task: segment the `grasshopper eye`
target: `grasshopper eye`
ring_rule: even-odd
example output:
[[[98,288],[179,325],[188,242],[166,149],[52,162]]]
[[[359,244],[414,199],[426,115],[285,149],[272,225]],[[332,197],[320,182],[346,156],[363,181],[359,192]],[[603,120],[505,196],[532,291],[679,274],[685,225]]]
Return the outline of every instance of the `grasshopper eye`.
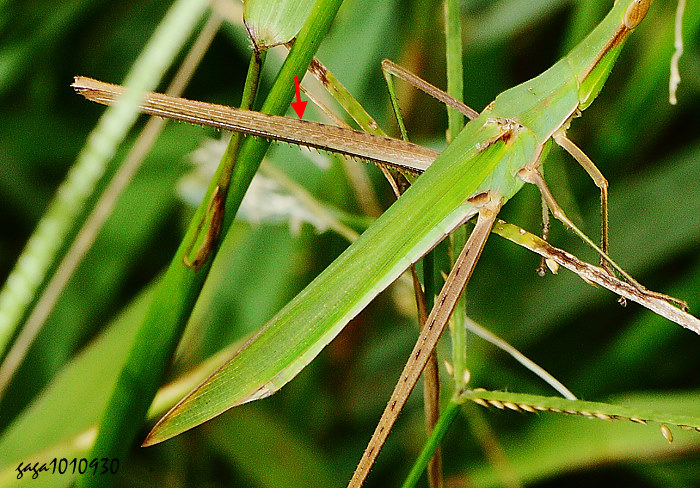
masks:
[[[650,6],[652,0],[633,0],[627,8],[625,13],[624,20],[625,27],[630,30],[635,29],[644,18]]]

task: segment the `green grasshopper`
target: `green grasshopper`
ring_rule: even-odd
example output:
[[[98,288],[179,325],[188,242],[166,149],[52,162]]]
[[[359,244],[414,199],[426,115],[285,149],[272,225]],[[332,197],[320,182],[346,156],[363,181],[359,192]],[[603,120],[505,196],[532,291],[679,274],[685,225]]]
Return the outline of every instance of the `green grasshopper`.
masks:
[[[565,136],[570,122],[592,103],[609,75],[626,38],[645,17],[652,0],[618,0],[605,18],[572,52],[538,77],[502,93],[468,124],[441,154],[398,140],[381,138],[355,131],[151,94],[143,106],[144,112],[335,151],[423,173],[410,188],[337,259],[285,307],[234,356],[162,418],[145,441],[145,446],[157,443],[200,424],[234,406],[272,395],[300,372],[368,303],[458,226],[477,216],[476,225],[437,300],[350,485],[361,484],[396,418],[426,364],[479,257],[501,207],[527,183],[536,184],[552,214],[597,249],[605,263],[646,293],[663,299],[667,297],[645,290],[607,258],[607,182],[588,157]],[[601,191],[603,223],[602,244],[599,248],[574,226],[555,201],[538,168],[552,142],[561,145],[585,168]],[[109,104],[119,96],[119,87],[77,77],[74,88],[89,99]]]

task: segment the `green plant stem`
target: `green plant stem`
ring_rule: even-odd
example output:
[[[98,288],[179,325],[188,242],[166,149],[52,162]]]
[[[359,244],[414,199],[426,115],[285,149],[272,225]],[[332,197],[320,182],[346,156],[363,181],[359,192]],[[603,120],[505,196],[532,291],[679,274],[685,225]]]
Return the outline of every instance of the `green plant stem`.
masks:
[[[449,95],[458,100],[463,100],[463,73],[461,27],[458,0],[446,0],[445,18],[447,90]],[[451,337],[452,341],[452,357],[455,387],[456,391],[462,390],[465,386],[466,356],[466,330],[464,326],[464,322],[466,315],[466,293],[464,293],[458,302],[452,317]],[[448,142],[461,131],[464,126],[464,116],[453,108],[448,107]],[[452,234],[452,253],[456,257],[464,245],[468,236],[466,228],[462,226]]]
[[[440,387],[439,370],[436,352],[433,350],[423,372],[423,392],[426,434],[430,435],[439,417],[439,409]],[[433,308],[435,295],[434,262],[434,251],[429,251],[422,259],[423,290],[420,289],[417,272],[412,265],[411,270],[414,277],[414,287],[418,316],[418,326],[422,329],[429,314],[428,310]],[[403,140],[408,141],[407,131],[400,110],[392,76],[388,71],[384,70],[384,77],[388,88],[393,109]],[[442,466],[440,453],[438,451],[431,461],[428,470],[429,484],[431,488],[442,488]],[[404,179],[404,175],[399,175],[399,179]],[[397,183],[401,180],[397,179]]]
[[[28,242],[0,293],[0,357],[4,354],[11,340],[46,278],[48,272],[56,266],[60,250],[71,237],[71,229],[77,228],[75,223],[92,197],[107,165],[138,116],[138,105],[140,93],[154,89],[203,13],[208,2],[201,0],[181,0],[175,3],[137,60],[124,81],[129,90],[118,106],[105,112],[90,135],[85,145]]]
[[[446,55],[447,93],[452,97],[458,100],[463,100],[463,54],[461,34],[461,22],[459,8],[460,3],[459,0],[446,0],[445,23]],[[464,116],[452,107],[448,107],[448,126],[449,130],[448,141],[451,141],[461,131],[464,126]]]
[[[188,232],[183,240],[182,244],[185,248],[188,262],[192,262],[197,271],[207,260],[210,264],[218,247],[218,237],[220,233],[222,223],[213,212],[221,212],[220,208],[208,208],[214,194],[218,192],[217,198],[225,199],[230,187],[231,177],[239,155],[244,137],[242,133],[237,132],[232,134],[226,149],[205,194],[202,204],[208,206],[202,215],[196,214],[193,222],[197,223],[196,232],[192,234]],[[240,106],[241,109],[252,110],[259,83],[262,68],[266,55],[266,51],[254,51],[250,60]],[[190,256],[192,249],[196,249],[196,256]]]
[[[437,450],[445,435],[460,410],[461,404],[451,400],[443,410],[439,419],[426,442],[419,456],[416,460],[412,468],[402,486],[402,488],[411,488],[415,487],[426,468],[436,450]]]
[[[253,106],[261,74],[261,70],[265,60],[267,51],[254,51],[250,61],[249,68],[246,79],[246,83],[242,97],[241,104],[241,108],[251,110]],[[231,178],[244,136],[241,132],[233,133],[220,164],[220,170],[215,179],[220,187],[227,191],[230,186],[230,182]],[[213,187],[209,190],[213,191]]]
[[[99,458],[106,457],[124,459],[142,425],[149,406],[162,381],[165,371],[204,283],[211,263],[210,255],[197,272],[183,263],[188,247],[198,232],[198,224],[205,215],[208,203],[206,198],[198,209],[186,235],[157,290],[108,404],[99,428],[99,433],[90,455]],[[294,94],[293,76],[303,76],[314,54],[328,30],[342,0],[318,0],[298,36],[296,42],[284,64],[262,109],[268,113],[279,114],[286,110]],[[227,197],[223,225],[223,234],[228,229],[251,180],[270,142],[249,138],[243,145],[239,159],[232,172],[230,190]],[[106,476],[79,477],[77,486],[81,488],[110,485],[111,478]]]
[[[132,180],[166,123],[165,119],[152,117],[144,127],[131,149],[111,178],[107,186],[75,237],[56,270],[48,281],[9,351],[0,368],[0,400],[3,396],[5,389],[22,363],[62,293],[85,255],[89,251],[107,219],[111,216],[117,201]],[[179,96],[188,83],[221,24],[221,18],[213,14],[203,28],[165,93],[175,96]]]
[[[260,111],[264,113],[275,114],[281,114],[286,111],[294,95],[294,76],[302,78],[343,0],[318,0],[313,9],[309,18],[302,28],[267,98]],[[271,142],[257,138],[247,138],[242,146],[239,161],[233,170],[231,177],[231,187],[227,197],[224,218],[224,230],[228,229],[239,207],[243,197]]]

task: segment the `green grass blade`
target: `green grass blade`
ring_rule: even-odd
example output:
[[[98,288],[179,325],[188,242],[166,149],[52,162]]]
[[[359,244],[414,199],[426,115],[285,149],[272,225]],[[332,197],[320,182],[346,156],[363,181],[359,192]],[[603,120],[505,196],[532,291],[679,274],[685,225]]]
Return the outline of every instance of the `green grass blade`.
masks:
[[[85,204],[91,197],[108,163],[138,116],[138,95],[144,91],[153,90],[196,25],[208,2],[201,0],[182,0],[174,6],[136,62],[124,82],[130,89],[130,93],[119,105],[107,111],[89,137],[88,141],[25,248],[14,269],[0,293],[0,352],[4,352],[37,291],[46,278],[46,274],[55,264],[57,255],[75,224],[75,219],[80,215]]]
[[[74,479],[66,474],[60,478],[41,475],[33,481],[30,472],[18,481],[16,468],[21,463],[44,462],[53,458],[80,458],[86,456],[96,435],[96,427],[120,369],[126,358],[152,295],[152,285],[128,307],[101,335],[65,366],[52,383],[5,431],[0,439],[0,487],[26,486],[29,478],[33,486],[69,486]],[[264,486],[282,486],[281,477],[295,466],[305,466],[302,476],[292,486],[320,486],[337,477],[329,460],[314,446],[277,418],[272,410],[256,411],[247,409],[227,421],[228,427],[219,426],[212,431],[212,447],[233,464],[243,465],[247,475],[262,482]],[[148,415],[154,421],[183,395],[199,383],[238,346],[233,344],[159,390]],[[275,455],[284,455],[285,461],[274,469],[254,462],[263,449],[271,450]],[[257,443],[242,442],[255,436]]]
[[[260,111],[264,113],[281,114],[288,110],[289,104],[292,100],[294,95],[294,76],[302,78],[343,0],[317,0],[310,16],[297,37],[297,39]],[[245,141],[239,158],[241,162],[235,166],[231,179],[231,189],[226,201],[224,229],[228,228],[237,212],[243,197],[270,143],[254,138],[250,138]]]
[[[202,287],[210,265],[206,263],[197,273],[185,266],[182,260],[188,249],[188,244],[197,232],[196,227],[207,205],[206,199],[199,209],[188,232],[157,290],[150,308],[136,338],[134,347],[120,376],[100,427],[100,432],[92,451],[96,456],[122,457],[128,450],[140,427],[147,410],[162,380],[164,373]],[[312,14],[307,20],[262,109],[271,113],[280,113],[286,110],[293,96],[293,77],[303,75],[340,6],[341,0],[319,0],[314,7]],[[231,178],[231,185],[226,204],[224,232],[228,229],[244,194],[269,144],[250,138],[243,147]],[[94,478],[80,478],[80,486],[97,486],[107,481]]]
[[[453,162],[451,151],[444,152],[443,167],[432,165],[433,172],[427,172],[349,248],[265,326],[244,348],[209,379],[171,411],[153,430],[146,443],[159,442],[195,426],[236,405],[272,394],[285,384],[310,362],[375,295],[391,283],[414,261],[418,259],[458,223],[476,211],[470,204],[463,205],[465,188],[476,186],[479,180],[503,154],[504,147],[496,146],[475,154],[475,148],[464,156],[467,165],[480,168],[475,172],[465,171]],[[460,136],[468,141],[475,133],[495,134],[497,130],[494,126],[483,128],[477,124]],[[394,231],[394,242],[387,244],[380,238]],[[409,210],[420,216],[410,220],[403,218]],[[422,192],[427,188],[435,190],[431,195]],[[462,153],[461,147],[454,146],[453,151]]]
[[[521,412],[544,412],[561,413],[608,421],[613,420],[626,420],[641,424],[645,424],[649,422],[664,423],[682,427],[694,429],[700,432],[700,416],[674,413],[669,411],[657,410],[646,406],[618,405],[607,403],[573,400],[560,397],[548,397],[527,394],[495,391],[477,390],[471,390],[460,395],[461,401],[472,401],[486,407],[494,407],[502,410],[506,409]]]
[[[438,448],[448,430],[456,418],[461,406],[459,402],[450,401],[441,413],[440,417],[430,434],[419,456],[413,466],[401,488],[414,488],[417,484],[422,474],[426,469],[435,452]]]
[[[648,408],[648,400],[638,401],[639,406],[633,406],[628,401],[626,406],[604,403],[516,393],[480,390],[473,390],[461,394],[458,402],[451,401],[442,414],[440,419],[403,485],[404,488],[409,488],[415,486],[433,453],[439,445],[457,414],[461,402],[471,401],[485,407],[529,413],[546,412],[580,416],[604,421],[625,420],[640,424],[651,422],[676,426],[684,430],[694,430],[700,433],[700,416],[677,414],[661,407],[657,410]],[[698,444],[700,439],[696,439],[694,444]],[[672,400],[665,403],[673,405]],[[674,410],[681,410],[678,406]],[[685,404],[690,403],[686,399]]]
[[[611,422],[588,418],[575,411],[577,416],[545,413],[538,414],[534,422],[528,429],[502,435],[501,439],[510,465],[520,481],[528,484],[555,476],[573,476],[576,471],[603,466],[613,466],[625,463],[642,468],[647,463],[655,464],[684,455],[692,456],[700,444],[700,434],[671,427],[674,439],[672,446],[663,436],[657,425],[642,425],[624,420]],[[632,412],[650,414],[655,410],[658,421],[671,425],[672,420],[690,421],[697,422],[700,418],[698,408],[698,392],[690,390],[679,393],[640,393],[612,398],[609,403],[581,402],[580,407],[588,403],[587,412],[592,413],[598,408],[624,415]],[[494,468],[483,463],[471,463],[462,475],[468,477],[473,487],[488,487],[503,486]],[[479,395],[501,401],[535,399],[501,392],[473,392],[474,396]],[[569,401],[557,399],[546,400],[541,396],[543,409],[550,405],[557,409],[566,410]],[[693,416],[677,416],[671,412],[686,412]],[[523,412],[522,417],[527,418],[531,414]],[[491,415],[498,417],[498,412]]]
[[[71,444],[70,440],[96,425],[107,402],[122,363],[127,355],[137,331],[137,325],[143,319],[153,289],[140,295],[107,329],[103,334],[59,372],[52,383],[26,408],[4,432],[0,440],[0,471],[10,470],[20,461],[41,458],[41,453],[55,449],[65,455],[65,446]],[[89,450],[89,444],[82,447],[83,452]]]
[[[452,0],[446,3],[445,21],[446,25],[446,56],[447,78],[447,93],[457,100],[463,100],[463,55],[461,29],[459,10],[459,2]],[[452,361],[455,384],[455,389],[459,390],[464,387],[467,351],[466,330],[464,326],[464,318],[466,314],[467,294],[463,294],[453,312],[451,333],[452,345]],[[464,127],[464,116],[453,108],[448,107],[448,141],[452,140]],[[455,231],[452,236],[452,256],[457,256],[467,240],[467,229],[463,227]]]

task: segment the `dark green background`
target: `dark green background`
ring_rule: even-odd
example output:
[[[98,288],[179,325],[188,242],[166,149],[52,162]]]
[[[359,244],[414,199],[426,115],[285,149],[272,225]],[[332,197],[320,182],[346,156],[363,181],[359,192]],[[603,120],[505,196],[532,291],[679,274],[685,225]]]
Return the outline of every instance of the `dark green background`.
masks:
[[[157,447],[135,450],[122,464],[119,486],[340,486],[348,479],[416,336],[412,318],[397,313],[391,293],[383,293],[298,378],[272,398],[232,410],[212,422]],[[682,82],[677,107],[669,106],[667,88],[675,2],[658,0],[628,43],[599,99],[571,128],[569,135],[599,165],[611,185],[611,255],[648,287],[687,300],[696,316],[700,308],[700,126],[698,32],[700,7],[689,1],[685,25],[686,53],[681,62]],[[137,319],[123,313],[167,264],[193,212],[175,194],[176,181],[189,169],[187,154],[216,132],[173,122],[167,128],[57,306],[0,406],[0,443],[31,446],[36,437],[64,433],[58,425],[99,417],[109,365],[126,352]],[[73,94],[69,84],[76,73],[119,83],[167,9],[167,2],[72,1],[0,1],[0,275],[3,281],[103,109]],[[470,316],[505,338],[560,379],[584,400],[614,401],[626,393],[651,406],[659,394],[677,394],[666,407],[698,415],[700,338],[632,304],[623,310],[610,292],[594,289],[566,271],[541,279],[534,274],[537,257],[495,236],[489,242],[468,290]],[[444,454],[446,475],[485,487],[495,479],[469,425],[482,412],[511,460],[511,468],[534,486],[584,486],[613,480],[617,486],[693,486],[698,484],[700,434],[675,432],[678,442],[669,447],[657,428],[555,416],[476,411],[468,407],[450,432]],[[303,228],[299,235],[290,235],[287,225],[252,225],[236,224],[237,244],[221,252],[194,315],[172,377],[260,326],[347,245],[340,237]],[[463,1],[465,56],[465,102],[480,111],[496,94],[545,70],[599,20],[611,2],[491,1]],[[319,56],[387,130],[395,134],[379,63],[387,56],[439,86],[445,86],[441,2],[347,0]],[[237,105],[250,51],[242,27],[228,25],[217,36],[186,93],[187,97]],[[598,191],[578,166],[559,151],[553,151],[546,164],[546,176],[565,209],[591,237],[598,236]],[[368,486],[399,486],[421,446],[423,425],[419,395],[413,396],[373,471]],[[468,354],[473,387],[550,394],[550,390],[506,355],[472,337]],[[279,147],[274,154],[280,165],[321,199],[354,212],[358,210],[337,167],[325,173],[312,168],[295,148]],[[407,89],[401,103],[413,141],[441,147],[446,120],[442,106]],[[73,383],[61,391],[62,405],[45,399],[54,383],[65,380],[64,368],[110,326],[115,341],[76,370]],[[527,187],[505,209],[504,218],[536,233],[540,214],[537,192]],[[555,223],[552,242],[592,262],[595,255]],[[374,168],[369,168],[384,204],[390,204],[389,192]],[[56,487],[69,478],[43,479]]]

